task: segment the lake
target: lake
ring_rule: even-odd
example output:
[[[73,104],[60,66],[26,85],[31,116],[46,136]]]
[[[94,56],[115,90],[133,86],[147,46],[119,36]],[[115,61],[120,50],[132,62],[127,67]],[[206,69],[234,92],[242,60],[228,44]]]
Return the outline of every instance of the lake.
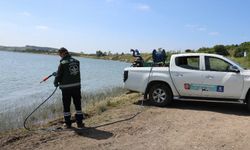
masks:
[[[0,51],[0,61],[1,59],[0,68],[0,113],[15,109],[18,107],[21,107],[34,104],[36,102],[40,103],[43,100],[54,90],[54,84],[53,86],[54,77],[52,77],[45,82],[40,84],[40,81],[45,77],[56,71],[59,64],[60,58],[59,56],[36,54],[26,53],[8,52]],[[105,60],[90,59],[86,58],[76,57],[80,61],[81,77],[82,91],[87,92],[100,92],[106,89],[122,86],[123,78],[123,69],[131,64],[122,62]],[[57,89],[57,94],[62,92]]]

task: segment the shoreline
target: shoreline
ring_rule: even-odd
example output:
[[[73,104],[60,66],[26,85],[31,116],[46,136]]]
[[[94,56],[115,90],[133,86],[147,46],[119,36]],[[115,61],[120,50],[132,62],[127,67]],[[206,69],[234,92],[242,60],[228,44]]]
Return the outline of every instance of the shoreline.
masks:
[[[39,125],[37,126],[44,124],[44,123],[62,116],[62,103],[60,97],[53,97],[55,98],[47,102],[32,115],[27,121],[28,125]],[[4,132],[23,128],[23,124],[24,118],[28,116],[29,113],[40,104],[36,103],[35,103],[30,106],[26,107],[21,107],[15,110],[9,111],[2,113],[1,112],[0,122],[1,120],[0,133]],[[115,88],[108,89],[108,90],[97,93],[91,92],[82,94],[82,108],[84,112],[89,109],[89,107],[97,106],[101,107],[96,110],[100,111],[102,111],[98,109],[103,109],[107,106],[99,106],[99,103],[103,103],[102,101],[109,98],[113,98],[118,97],[127,92],[121,87],[113,87]],[[75,110],[74,108],[73,101],[71,105],[71,111],[73,115]]]
[[[83,54],[71,52],[69,53],[74,57],[79,57],[84,58],[95,59],[108,60],[124,62],[128,63],[132,63],[134,59],[132,55],[131,54],[117,55],[114,54],[109,56],[109,55],[105,56],[101,56],[99,57],[94,55],[96,54]],[[37,54],[44,55],[48,55],[57,56],[58,54],[54,52],[42,52],[36,51],[32,52],[26,51],[20,51],[0,50],[1,53],[1,51],[3,52],[7,52],[20,53]]]
[[[103,60],[107,60],[123,62],[128,63],[133,63],[135,59],[132,55],[133,54],[127,54],[129,53],[123,54],[115,54],[103,56],[99,56],[99,57],[94,54],[85,54],[70,52],[70,53],[73,57],[77,57],[93,59]],[[245,57],[240,57],[226,56],[229,58],[238,63],[244,68],[250,68],[249,58]],[[7,52],[27,53],[32,54],[50,55],[55,56],[58,54],[54,52],[41,52],[37,51],[33,52],[25,51],[14,51],[4,50],[0,50],[0,51]],[[152,54],[150,53],[141,53],[141,55],[144,60],[144,62],[152,61]],[[171,54],[175,54],[171,52],[170,51],[167,55],[167,62],[170,57]],[[196,53],[195,51],[194,53]]]

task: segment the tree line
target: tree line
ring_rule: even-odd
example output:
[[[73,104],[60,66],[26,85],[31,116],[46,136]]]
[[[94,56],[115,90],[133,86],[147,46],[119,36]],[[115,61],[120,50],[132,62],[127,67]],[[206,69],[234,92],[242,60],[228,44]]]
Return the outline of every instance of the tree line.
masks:
[[[219,54],[220,55],[234,57],[244,57],[244,55],[246,55],[250,57],[250,42],[245,42],[240,44],[224,45],[216,45],[212,47],[203,47],[196,50],[187,49],[184,51],[188,53],[190,52],[207,53]],[[95,55],[98,57],[104,56],[119,55],[124,55],[124,53],[118,54],[119,53],[112,54],[109,50],[108,52],[104,51],[98,50]],[[173,54],[174,53],[179,53],[182,51],[174,51],[168,50],[165,52]],[[160,49],[162,48],[157,48]],[[143,51],[142,52],[143,54]]]
[[[215,45],[215,46],[210,48],[206,47],[199,48],[197,51],[197,52],[204,53],[212,53],[219,54],[224,56],[237,57],[244,57],[244,54],[248,56],[250,56],[250,42],[244,42],[244,43],[232,45]],[[184,52],[195,52],[195,51],[188,49]]]

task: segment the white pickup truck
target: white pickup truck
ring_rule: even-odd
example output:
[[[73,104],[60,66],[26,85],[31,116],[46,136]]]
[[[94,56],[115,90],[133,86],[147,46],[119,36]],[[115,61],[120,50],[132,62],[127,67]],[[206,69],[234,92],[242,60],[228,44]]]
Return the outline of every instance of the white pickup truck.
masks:
[[[213,54],[191,53],[187,53],[185,54],[176,54],[171,56],[169,66],[165,67],[129,67],[124,69],[124,87],[129,90],[139,92],[144,94],[144,98],[149,98],[154,105],[163,106],[170,104],[173,99],[189,99],[210,100],[237,101],[247,103],[250,110],[250,70],[246,70],[231,60],[220,55]]]

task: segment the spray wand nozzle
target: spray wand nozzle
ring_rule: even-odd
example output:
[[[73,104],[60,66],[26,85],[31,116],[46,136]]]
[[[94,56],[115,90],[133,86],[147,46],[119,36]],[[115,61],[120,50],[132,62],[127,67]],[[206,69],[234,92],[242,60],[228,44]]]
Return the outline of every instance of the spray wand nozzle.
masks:
[[[54,72],[52,74],[44,78],[40,83],[44,82],[50,78],[50,77],[58,75],[56,74],[58,73]]]

